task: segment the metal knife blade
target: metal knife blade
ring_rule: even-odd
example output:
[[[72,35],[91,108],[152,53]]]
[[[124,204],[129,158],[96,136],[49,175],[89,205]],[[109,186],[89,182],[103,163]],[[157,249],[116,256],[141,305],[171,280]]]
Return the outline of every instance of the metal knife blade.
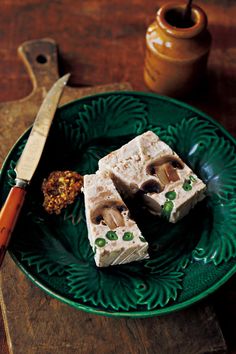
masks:
[[[11,188],[7,198],[0,212],[0,267],[2,263],[11,237],[11,235],[20,214],[21,209],[24,203],[27,185],[30,181],[37,167],[46,141],[53,118],[61,95],[70,75],[68,74],[58,80],[48,92],[39,110],[30,134],[24,149],[15,169],[17,174],[16,181],[15,179],[16,185]]]
[[[41,106],[38,112],[28,139],[20,158],[17,163],[15,168],[16,174],[16,180],[19,180],[23,182],[29,183],[37,167],[44,148],[45,144],[51,125],[54,116],[62,93],[65,86],[69,78],[70,74],[67,74],[62,77],[56,81],[45,97]]]

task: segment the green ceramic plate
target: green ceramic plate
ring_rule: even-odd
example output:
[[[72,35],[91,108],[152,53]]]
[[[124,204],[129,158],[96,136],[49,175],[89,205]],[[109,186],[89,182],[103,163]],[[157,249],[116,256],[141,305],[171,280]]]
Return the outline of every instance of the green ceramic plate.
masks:
[[[33,282],[53,296],[66,303],[79,309],[102,315],[140,317],[164,314],[183,308],[201,299],[214,291],[228,279],[236,271],[236,142],[218,123],[195,109],[175,100],[151,94],[130,92],[122,93],[118,92],[91,96],[71,103],[59,109],[55,118],[43,156],[33,180],[20,218],[14,233],[10,247],[11,255],[17,264]],[[192,212],[181,221],[174,225],[162,220],[143,214],[137,216],[137,221],[145,237],[149,240],[151,258],[145,261],[99,269],[94,265],[93,256],[87,237],[83,196],[79,199],[59,216],[51,216],[45,213],[42,207],[41,185],[43,180],[51,171],[67,169],[78,171],[82,175],[96,171],[98,159],[147,130],[152,130],[171,146],[207,185],[207,198],[196,206]],[[1,204],[4,201],[15,178],[14,168],[29,134],[29,129],[13,147],[3,166],[0,182]]]

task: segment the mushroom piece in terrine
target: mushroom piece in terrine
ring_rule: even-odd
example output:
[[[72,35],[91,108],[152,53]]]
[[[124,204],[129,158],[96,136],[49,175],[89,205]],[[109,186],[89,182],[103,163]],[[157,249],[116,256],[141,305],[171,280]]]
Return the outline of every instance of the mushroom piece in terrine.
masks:
[[[117,150],[100,159],[99,164],[99,170],[110,172],[117,189],[129,196],[137,194],[141,197],[144,205],[148,208],[151,213],[165,217],[171,222],[176,222],[188,213],[194,205],[205,197],[206,186],[197,176],[181,159],[167,144],[160,140],[158,136],[149,130],[148,132],[138,136]]]
[[[101,267],[105,267],[110,265],[121,264],[144,259],[149,258],[148,251],[148,245],[141,233],[137,225],[133,220],[129,218],[129,213],[127,207],[118,193],[108,173],[98,173],[84,176],[84,186],[85,210],[87,223],[89,242],[95,254],[95,261],[97,266]]]

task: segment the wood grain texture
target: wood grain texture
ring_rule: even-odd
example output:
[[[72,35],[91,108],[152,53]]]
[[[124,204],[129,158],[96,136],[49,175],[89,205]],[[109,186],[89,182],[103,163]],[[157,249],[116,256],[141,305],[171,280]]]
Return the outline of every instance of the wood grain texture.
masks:
[[[24,116],[25,103],[23,98],[32,93],[32,83],[20,59],[16,55],[16,48],[24,41],[39,38],[52,38],[57,42],[60,54],[59,61],[59,73],[72,72],[70,86],[83,86],[107,84],[114,82],[129,81],[136,90],[148,91],[143,82],[143,65],[145,45],[144,39],[146,27],[154,18],[156,9],[167,0],[129,0],[81,0],[77,1],[67,0],[54,1],[44,0],[5,0],[0,3],[0,25],[1,47],[0,75],[1,79],[0,102],[5,101],[23,99],[20,107],[13,121],[10,106],[0,106],[0,158],[1,162],[17,138],[32,122],[38,106],[42,99],[42,91],[35,92],[35,104],[26,108],[32,111],[28,117]],[[202,6],[208,14],[210,30],[213,36],[213,45],[209,62],[209,78],[199,93],[186,101],[203,110],[222,123],[236,138],[236,120],[234,119],[236,103],[236,46],[235,42],[236,26],[236,5],[234,0],[200,0],[195,2]],[[89,330],[96,323],[96,336],[99,344],[97,353],[114,353],[141,353],[178,353],[204,353],[208,352],[222,353],[222,345],[212,346],[210,351],[204,347],[204,336],[201,349],[197,348],[187,330],[183,330],[182,342],[176,350],[171,352],[171,344],[181,330],[178,325],[174,332],[171,328],[155,333],[155,324],[160,324],[166,317],[150,320],[116,320],[104,319],[107,326],[115,328],[110,332],[111,344],[106,343],[105,335],[99,326],[105,326],[100,319],[90,320],[92,316],[81,313],[83,326]],[[229,345],[229,354],[236,354],[236,329],[235,325],[236,311],[236,279],[234,276],[230,282],[217,292],[208,300],[215,305],[225,337]],[[29,292],[25,292],[23,276],[13,265],[13,274],[18,276],[19,288],[19,297],[12,298],[20,311],[20,299],[26,300],[28,295],[34,299],[34,290],[42,294],[40,290],[31,289],[32,285],[28,282]],[[195,331],[197,341],[203,333],[209,333],[202,324],[201,318],[196,316]],[[0,317],[0,353],[6,354],[6,341]],[[80,341],[80,350],[68,349],[70,353],[86,353],[87,348],[78,328],[78,334]],[[13,309],[8,312],[19,327],[26,328],[25,323]],[[31,336],[29,342],[33,347],[38,336],[30,323],[26,321]],[[37,295],[35,300],[39,309],[42,304],[43,313],[47,312],[47,298],[41,301]],[[33,349],[40,354],[55,353],[54,349],[45,347]],[[198,311],[193,308],[181,318],[184,324],[194,317],[192,311]],[[38,313],[27,314],[29,320],[38,321]],[[43,327],[48,330],[54,323],[53,318]],[[38,69],[44,70],[46,63],[36,63]],[[165,342],[166,347],[160,347],[162,338],[168,338]],[[208,319],[202,323],[209,323],[213,315],[208,313]],[[68,340],[63,337],[62,348],[66,350],[65,344]],[[147,328],[151,330],[152,336],[145,335]],[[87,336],[86,342],[95,339]],[[78,326],[79,318],[72,326]],[[45,337],[52,338],[48,331]],[[142,341],[135,342],[141,335]],[[57,309],[57,305],[53,303],[52,308]],[[93,350],[92,342],[88,350]],[[190,344],[186,346],[186,337]],[[18,344],[22,343],[18,337]],[[2,130],[3,125],[6,130]]]

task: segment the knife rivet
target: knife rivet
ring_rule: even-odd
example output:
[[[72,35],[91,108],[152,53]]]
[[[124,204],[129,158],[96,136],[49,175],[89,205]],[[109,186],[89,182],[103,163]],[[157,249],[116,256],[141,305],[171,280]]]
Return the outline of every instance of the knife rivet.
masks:
[[[17,187],[24,189],[27,187],[28,183],[27,181],[20,179],[16,178],[15,181],[16,188]]]

